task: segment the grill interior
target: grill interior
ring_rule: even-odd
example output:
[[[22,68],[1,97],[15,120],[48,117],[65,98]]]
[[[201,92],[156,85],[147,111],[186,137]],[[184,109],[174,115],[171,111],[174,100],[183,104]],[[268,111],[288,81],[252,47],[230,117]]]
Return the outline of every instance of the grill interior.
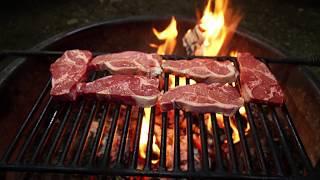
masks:
[[[98,102],[93,100],[81,99],[73,103],[67,103],[55,102],[49,95],[51,81],[49,79],[14,138],[8,145],[6,150],[2,155],[0,166],[2,170],[11,171],[54,173],[90,174],[95,175],[122,176],[182,177],[207,178],[217,177],[238,178],[279,178],[295,176],[304,176],[310,174],[313,170],[312,166],[297,133],[290,115],[286,106],[276,107],[250,103],[245,105],[248,121],[251,129],[247,135],[245,131],[245,119],[238,112],[235,116],[235,123],[240,135],[240,142],[232,144],[232,128],[228,117],[223,117],[224,128],[220,128],[214,114],[211,114],[211,121],[205,118],[205,114],[186,113],[176,109],[169,112],[161,112],[155,107],[151,108],[148,140],[145,160],[139,156],[139,140],[144,112],[143,108],[127,106],[105,102]],[[153,152],[153,134],[160,133],[158,142],[161,156],[157,157]],[[162,90],[167,91],[169,87],[169,74],[164,74]],[[95,72],[90,75],[90,81],[108,74],[105,72]],[[173,140],[172,157],[168,158],[169,138]],[[165,59],[190,59],[190,57],[164,56]],[[175,86],[179,85],[179,77],[175,77]],[[54,59],[42,55],[42,58]],[[157,164],[152,162],[158,158]],[[219,60],[226,60],[222,56]],[[188,78],[185,83],[190,83]],[[186,140],[184,145],[182,139]]]

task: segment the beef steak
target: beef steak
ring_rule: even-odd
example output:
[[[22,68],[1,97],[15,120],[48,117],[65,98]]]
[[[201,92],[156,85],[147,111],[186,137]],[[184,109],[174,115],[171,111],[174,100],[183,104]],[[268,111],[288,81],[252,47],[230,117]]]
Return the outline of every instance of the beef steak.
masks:
[[[273,75],[265,64],[258,60],[252,55],[249,53],[238,53],[238,60],[240,72],[240,83],[241,89],[240,91],[242,96],[246,102],[253,102],[275,104],[284,104],[284,95],[282,90],[274,75]]]
[[[71,50],[65,51],[63,55],[54,62],[50,67],[50,71],[52,75],[52,88],[50,94],[56,98],[65,100],[69,100],[73,101],[76,100],[77,95],[76,90],[76,84],[86,79],[87,67],[88,64],[92,58],[92,53],[88,51],[84,50],[75,50]]]
[[[84,83],[80,83],[78,87],[78,92],[86,96],[92,96],[96,97],[101,100],[107,100],[113,102],[129,105],[136,105],[142,107],[147,107],[155,105],[160,94],[160,92],[158,88],[159,84],[159,80],[157,79],[148,78],[144,76],[130,75],[110,75],[112,76],[107,76],[96,80],[92,82]]]
[[[224,83],[231,82],[235,82],[236,80],[237,73],[236,69],[231,61],[220,61],[209,59],[195,59],[191,60],[183,60],[175,61],[171,60],[165,61],[162,65],[163,71],[169,73],[179,76],[183,76],[194,79],[198,82],[203,82],[208,83],[219,82]]]
[[[162,70],[160,65],[162,60],[160,56],[156,54],[149,54],[141,52],[133,51],[126,51],[124,52],[102,55],[95,57],[90,64],[90,67],[96,70],[107,70],[112,74],[135,75],[142,75],[151,77],[155,77],[161,74]]]
[[[180,86],[170,90],[162,95],[159,100],[160,109],[163,111],[167,111],[174,108],[178,108],[187,111],[203,113],[212,112],[220,112],[226,115],[232,114],[236,111],[242,106],[244,102],[237,90],[237,89],[227,84],[217,83],[213,83],[209,85],[202,83],[197,84],[184,86]]]

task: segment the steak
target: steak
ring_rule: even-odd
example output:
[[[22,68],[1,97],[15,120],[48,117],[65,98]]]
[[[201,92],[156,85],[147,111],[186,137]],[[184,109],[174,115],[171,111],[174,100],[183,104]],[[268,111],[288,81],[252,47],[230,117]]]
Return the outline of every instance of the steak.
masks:
[[[227,84],[217,83],[213,83],[209,85],[202,83],[197,84],[184,86],[180,86],[170,90],[162,95],[159,100],[160,109],[163,111],[167,111],[176,108],[181,109],[187,111],[203,113],[212,112],[220,112],[226,115],[232,114],[236,111],[242,106],[244,102],[237,90],[237,89]]]
[[[162,58],[156,54],[149,54],[141,52],[133,51],[126,51],[124,52],[102,55],[95,57],[90,64],[90,67],[96,70],[107,70],[112,74],[135,75],[141,75],[151,77],[155,77],[162,73],[161,64]]]
[[[159,84],[159,80],[157,79],[148,78],[144,76],[130,75],[110,75],[112,76],[107,76],[96,80],[92,82],[84,83],[80,83],[78,87],[78,92],[86,96],[92,96],[96,97],[101,100],[105,100],[113,102],[118,103],[129,105],[136,105],[142,107],[149,107],[155,105],[160,94],[160,92],[158,88]]]
[[[260,61],[254,58],[254,56],[249,53],[238,53],[238,60],[240,72],[240,84],[241,88],[240,92],[242,96],[246,102],[253,102],[273,104],[284,104],[284,95],[282,90],[274,75],[270,71],[266,65]]]
[[[209,59],[194,59],[192,60],[182,60],[176,61],[170,60],[163,63],[162,66],[164,72],[171,73],[178,76],[183,76],[194,79],[198,82],[203,82],[208,83],[219,82],[223,83],[232,82],[236,82],[237,73],[236,69],[231,61],[220,61]]]
[[[92,58],[92,53],[88,51],[84,50],[68,50],[50,66],[50,71],[52,75],[52,88],[50,94],[58,99],[66,100],[70,100],[72,101],[76,100],[77,95],[76,88],[76,84],[86,79],[87,71],[87,66]]]

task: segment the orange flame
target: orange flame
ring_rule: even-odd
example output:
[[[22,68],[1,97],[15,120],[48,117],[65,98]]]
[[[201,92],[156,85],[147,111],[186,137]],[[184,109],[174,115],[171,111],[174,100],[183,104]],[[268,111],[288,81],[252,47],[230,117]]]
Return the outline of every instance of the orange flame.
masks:
[[[230,8],[228,10],[228,0],[221,0],[215,1],[215,7],[213,12],[211,8],[212,4],[212,0],[209,0],[204,10],[203,15],[200,20],[200,24],[199,25],[200,29],[203,33],[204,39],[202,47],[202,51],[195,51],[196,55],[213,56],[218,55],[223,45],[231,37],[233,33],[240,21],[241,17],[238,13],[233,12]]]
[[[163,44],[159,45],[154,44],[150,44],[151,47],[156,48],[157,48],[157,54],[172,54],[175,48],[176,44],[176,38],[178,34],[177,27],[176,27],[177,25],[175,17],[172,17],[171,21],[167,28],[161,32],[160,32],[154,28],[152,28],[152,30],[155,35],[159,40],[163,40],[165,41]]]
[[[139,145],[139,153],[141,158],[145,159],[146,157],[146,153],[148,138],[149,128],[150,122],[150,118],[151,108],[144,108],[144,115],[142,121],[141,131]],[[155,142],[156,138],[154,134],[153,137],[152,147],[153,153],[157,154],[159,158],[160,153],[160,149],[156,143]],[[160,160],[158,159],[154,160],[152,160],[152,163],[155,164]]]

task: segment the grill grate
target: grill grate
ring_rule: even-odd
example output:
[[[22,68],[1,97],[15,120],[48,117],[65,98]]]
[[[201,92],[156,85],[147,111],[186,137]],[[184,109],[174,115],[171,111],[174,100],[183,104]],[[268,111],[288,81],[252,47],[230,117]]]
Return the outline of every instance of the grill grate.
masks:
[[[308,175],[313,169],[291,119],[286,106],[277,107],[253,104],[246,104],[247,119],[251,128],[250,133],[246,136],[243,125],[243,118],[238,112],[235,117],[235,123],[239,132],[240,142],[233,144],[231,124],[228,117],[223,117],[224,127],[223,131],[219,126],[214,113],[211,113],[211,122],[206,123],[204,114],[195,115],[194,113],[187,112],[183,114],[177,109],[173,111],[175,115],[171,116],[172,112],[162,112],[160,120],[161,126],[160,155],[158,165],[153,165],[153,138],[158,110],[154,107],[151,108],[148,138],[145,160],[139,157],[139,141],[144,113],[144,108],[138,108],[136,121],[132,121],[135,107],[104,103],[91,100],[81,99],[75,103],[58,103],[52,100],[49,94],[51,80],[49,80],[42,91],[24,122],[4,154],[0,162],[1,171],[46,172],[84,174],[116,176],[148,176],[210,178],[215,177],[238,178],[278,178]],[[168,128],[173,120],[174,152],[172,170],[167,167],[167,152]],[[194,141],[194,126],[199,127],[199,134],[201,151],[195,151],[196,145]],[[180,135],[186,131],[187,149],[183,149],[180,145]],[[164,75],[164,91],[169,90],[169,74]],[[105,73],[96,72],[91,75],[90,81],[105,75]],[[180,151],[187,151],[187,162],[181,162]],[[164,56],[165,59],[191,59],[188,57]],[[119,145],[114,156],[114,143],[119,137]],[[187,163],[187,170],[181,170],[181,163]],[[96,126],[94,136],[90,135],[93,124]],[[208,137],[211,132],[213,144],[208,144]],[[179,85],[179,77],[175,77],[175,86]],[[221,141],[221,133],[226,137],[226,142]],[[186,126],[182,128],[181,121],[186,121]],[[212,129],[210,133],[207,129],[210,123]],[[283,129],[286,123],[288,130]],[[191,83],[188,78],[185,83]],[[208,152],[214,151],[214,156]],[[195,162],[200,160],[200,166]],[[119,121],[123,121],[120,128]],[[219,60],[225,60],[222,56]],[[125,112],[122,117],[121,111]],[[105,144],[104,149],[100,147]],[[121,129],[120,134],[116,133]],[[267,142],[262,142],[263,138]],[[141,169],[141,164],[145,164]],[[185,119],[181,120],[182,115]]]

